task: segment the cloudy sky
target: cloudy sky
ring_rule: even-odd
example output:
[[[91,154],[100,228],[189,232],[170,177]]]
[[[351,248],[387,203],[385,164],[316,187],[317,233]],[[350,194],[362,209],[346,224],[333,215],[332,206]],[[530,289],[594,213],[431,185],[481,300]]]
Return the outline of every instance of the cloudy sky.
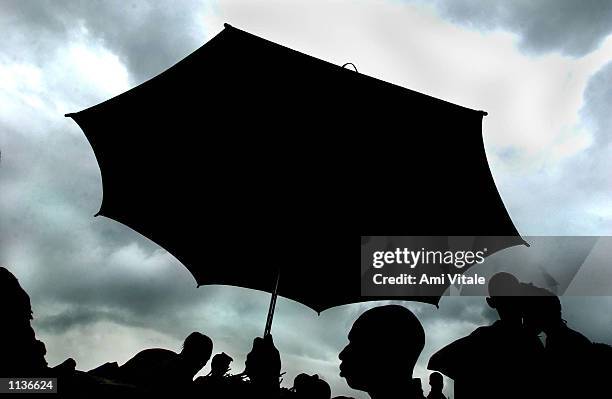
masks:
[[[216,352],[225,351],[235,357],[234,370],[240,372],[252,338],[262,332],[269,297],[262,293],[227,287],[195,287],[192,277],[171,255],[127,228],[109,219],[91,217],[99,208],[102,192],[100,174],[94,155],[81,130],[63,114],[83,109],[138,85],[179,61],[222,30],[223,22],[338,65],[351,61],[363,73],[466,106],[489,111],[483,126],[488,159],[499,190],[514,221],[522,235],[612,235],[612,167],[612,135],[609,126],[612,121],[612,3],[604,0],[557,0],[497,2],[485,0],[269,1],[0,1],[0,6],[0,151],[0,263],[16,274],[33,299],[36,333],[48,346],[48,361],[53,365],[71,355],[84,371],[107,361],[123,362],[140,349],[153,346],[176,348],[189,332],[197,329],[213,337]],[[289,382],[297,372],[319,373],[332,384],[334,395],[346,394],[361,398],[338,377],[338,355],[353,321],[368,305],[350,305],[326,311],[320,316],[297,303],[280,299],[273,329]],[[477,298],[444,298],[439,309],[427,305],[408,303],[426,327],[427,344],[415,374],[426,379],[424,367],[430,354],[447,343],[494,319],[494,314]],[[612,343],[611,298],[564,298],[566,320],[593,340]]]

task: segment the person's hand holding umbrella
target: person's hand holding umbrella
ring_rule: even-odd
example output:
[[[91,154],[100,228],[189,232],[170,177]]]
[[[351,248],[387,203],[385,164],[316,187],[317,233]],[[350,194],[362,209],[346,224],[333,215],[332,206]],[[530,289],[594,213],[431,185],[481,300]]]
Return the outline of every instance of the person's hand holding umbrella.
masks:
[[[245,363],[245,369],[244,373],[248,376],[255,390],[262,392],[273,392],[278,390],[280,386],[281,368],[281,364],[280,353],[274,344],[273,339],[271,334],[267,334],[262,338],[257,336],[253,341],[252,349],[247,356]]]

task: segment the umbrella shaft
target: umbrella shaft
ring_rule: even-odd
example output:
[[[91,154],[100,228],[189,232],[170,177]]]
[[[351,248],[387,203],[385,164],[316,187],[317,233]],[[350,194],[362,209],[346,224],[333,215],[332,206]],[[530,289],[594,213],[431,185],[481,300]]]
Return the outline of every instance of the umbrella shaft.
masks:
[[[271,330],[272,323],[277,297],[278,291],[278,287],[280,275],[280,269],[277,273],[274,289],[272,292],[267,318],[266,324],[264,332],[264,337],[270,334]]]

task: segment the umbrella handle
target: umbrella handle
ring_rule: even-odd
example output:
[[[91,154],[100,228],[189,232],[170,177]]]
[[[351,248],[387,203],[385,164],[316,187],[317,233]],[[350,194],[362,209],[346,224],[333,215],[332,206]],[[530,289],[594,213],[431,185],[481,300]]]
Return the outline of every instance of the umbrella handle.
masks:
[[[266,324],[264,332],[264,337],[270,335],[273,317],[275,309],[276,302],[278,294],[278,288],[280,276],[280,269],[278,269],[277,272],[275,285],[272,294],[269,307]]]

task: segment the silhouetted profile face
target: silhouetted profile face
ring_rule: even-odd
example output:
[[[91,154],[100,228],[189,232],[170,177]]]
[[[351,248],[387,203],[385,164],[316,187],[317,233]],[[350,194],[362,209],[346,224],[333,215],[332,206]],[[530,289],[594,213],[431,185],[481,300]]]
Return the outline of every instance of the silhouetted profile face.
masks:
[[[520,323],[522,316],[521,302],[519,296],[521,293],[521,286],[518,280],[511,274],[505,272],[501,272],[492,276],[488,285],[489,296],[486,300],[490,307],[496,309],[501,320],[505,320]]]
[[[421,323],[411,311],[404,307],[396,305],[388,305],[371,309],[363,313],[354,323],[348,335],[349,343],[339,355],[341,361],[340,370],[340,375],[345,378],[351,388],[369,392],[374,392],[388,389],[411,380],[413,369],[425,343],[425,335]]]
[[[181,353],[182,357],[190,371],[192,371],[194,375],[206,365],[212,353],[213,345],[212,340],[207,336],[198,332],[193,332],[185,339]]]

